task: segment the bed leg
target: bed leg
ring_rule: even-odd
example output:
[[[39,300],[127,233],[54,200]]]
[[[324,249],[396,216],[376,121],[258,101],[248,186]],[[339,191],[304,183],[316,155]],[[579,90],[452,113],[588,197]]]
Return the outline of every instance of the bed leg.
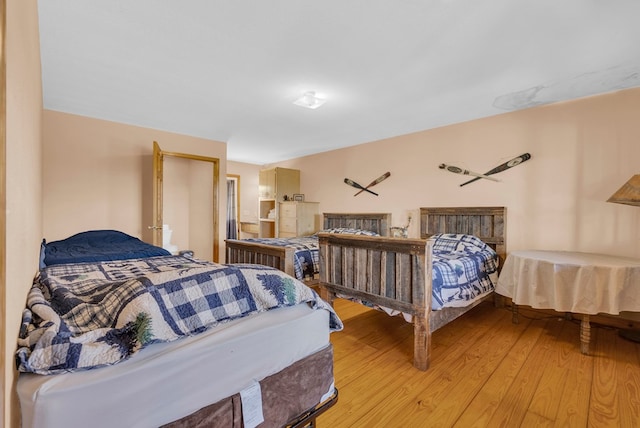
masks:
[[[322,299],[332,306],[335,299],[335,293],[334,293],[330,291],[325,287],[321,284],[319,286],[319,294]]]
[[[580,332],[580,340],[581,344],[580,345],[581,353],[587,355],[589,354],[590,334],[590,318],[588,314],[583,314],[582,317]]]
[[[512,300],[512,323],[515,324],[519,324],[519,319],[518,308],[516,304]]]
[[[417,316],[414,317],[414,359],[413,366],[422,371],[426,371],[429,367],[430,363],[431,337],[429,331],[428,319],[424,316]]]

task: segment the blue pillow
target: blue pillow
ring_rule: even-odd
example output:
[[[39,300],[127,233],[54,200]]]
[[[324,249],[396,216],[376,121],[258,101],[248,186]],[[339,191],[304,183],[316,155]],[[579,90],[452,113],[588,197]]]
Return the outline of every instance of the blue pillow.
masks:
[[[348,234],[358,235],[371,236],[380,236],[378,233],[370,231],[352,228],[345,228],[339,227],[335,228],[326,229],[319,232],[325,233]]]
[[[47,243],[43,239],[44,255],[43,263],[47,266],[58,264],[120,260],[172,255],[168,250],[143,242],[139,239],[119,231],[111,230],[94,230],[76,234],[66,239]]]
[[[434,241],[433,248],[434,251],[447,252],[455,252],[476,253],[488,250],[493,251],[493,249],[480,239],[474,235],[460,234],[436,234],[431,237]]]

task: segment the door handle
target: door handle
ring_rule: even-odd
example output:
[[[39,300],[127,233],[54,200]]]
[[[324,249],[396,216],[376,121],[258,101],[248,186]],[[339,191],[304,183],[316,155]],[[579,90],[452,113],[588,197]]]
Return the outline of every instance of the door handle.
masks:
[[[148,226],[148,229],[154,230],[158,230],[163,228],[162,227],[156,226]]]

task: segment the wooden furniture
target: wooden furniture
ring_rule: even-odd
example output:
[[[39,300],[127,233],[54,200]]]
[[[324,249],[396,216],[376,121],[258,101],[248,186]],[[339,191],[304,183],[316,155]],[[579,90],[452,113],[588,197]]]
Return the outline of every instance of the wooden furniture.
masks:
[[[294,247],[279,246],[240,240],[226,240],[226,263],[246,263],[261,264],[277,268],[295,277],[294,266],[294,255],[295,251]],[[373,231],[383,236],[388,236],[391,220],[391,214],[387,213],[323,213],[323,229],[336,228],[349,228]],[[309,284],[317,283],[318,277],[310,280],[304,280]]]
[[[617,315],[623,311],[640,312],[640,260],[599,254],[563,251],[551,251],[525,250],[510,253],[503,268],[496,289],[497,293],[512,299],[513,322],[518,323],[518,314],[517,305],[524,305],[539,309],[551,309],[561,312],[581,314],[582,318],[580,334],[581,352],[585,354],[589,353],[590,333],[589,316],[601,313]]]
[[[432,281],[431,268],[432,264],[431,241],[425,239],[436,233],[451,233],[474,234],[495,249],[502,258],[505,254],[505,222],[506,210],[502,207],[465,207],[461,208],[420,208],[421,228],[421,239],[415,239],[319,234],[320,254],[320,296],[330,303],[337,297],[351,298],[410,315],[414,326],[414,366],[421,370],[429,369],[431,333],[479,304],[483,299],[478,300],[466,307],[447,307],[437,311],[431,311]],[[494,294],[489,292],[485,299]]]
[[[240,222],[240,232],[243,234],[250,235],[248,236],[241,236],[241,240],[244,237],[257,237],[259,234],[259,223],[257,222]]]
[[[278,237],[282,238],[286,238],[311,235],[319,230],[320,226],[319,203],[315,202],[301,202],[290,201],[286,202],[279,202],[278,219]]]
[[[278,230],[279,208],[278,202],[283,201],[286,194],[289,198],[296,194],[300,193],[300,171],[295,169],[282,168],[277,167],[259,171],[259,237],[275,237],[279,236]]]

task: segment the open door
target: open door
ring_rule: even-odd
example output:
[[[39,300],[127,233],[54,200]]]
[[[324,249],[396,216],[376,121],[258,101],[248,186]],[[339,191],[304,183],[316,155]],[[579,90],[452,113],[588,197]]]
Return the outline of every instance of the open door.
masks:
[[[162,230],[163,228],[163,215],[162,211],[163,207],[163,202],[162,198],[163,194],[163,155],[158,143],[154,140],[153,145],[153,224],[149,228],[153,230],[153,245],[162,246],[163,240]]]
[[[154,141],[153,156],[153,225],[148,227],[153,230],[153,244],[163,247],[174,253],[185,250],[193,251],[197,258],[219,262],[218,223],[218,201],[219,159],[195,155],[162,151],[157,142]]]

